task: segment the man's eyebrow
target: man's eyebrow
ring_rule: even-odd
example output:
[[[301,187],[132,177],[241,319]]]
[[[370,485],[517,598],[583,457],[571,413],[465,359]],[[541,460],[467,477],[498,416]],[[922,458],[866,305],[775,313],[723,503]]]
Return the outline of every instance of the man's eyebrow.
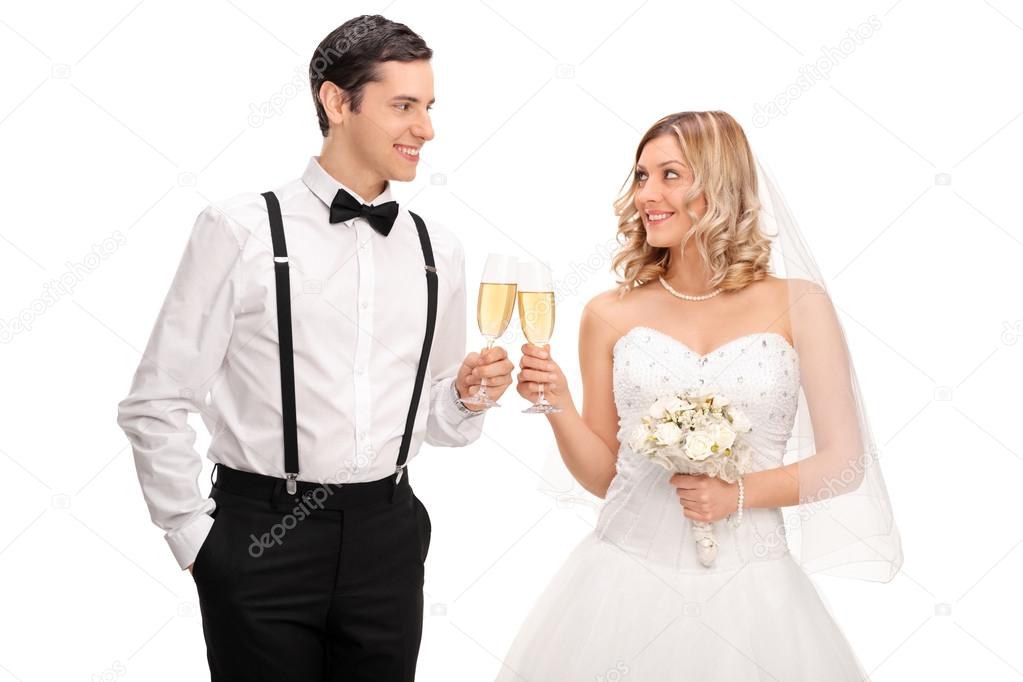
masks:
[[[420,103],[420,99],[414,96],[408,95],[399,95],[391,99],[394,101],[405,101],[416,104]],[[430,100],[429,105],[433,105],[436,101],[435,98]]]

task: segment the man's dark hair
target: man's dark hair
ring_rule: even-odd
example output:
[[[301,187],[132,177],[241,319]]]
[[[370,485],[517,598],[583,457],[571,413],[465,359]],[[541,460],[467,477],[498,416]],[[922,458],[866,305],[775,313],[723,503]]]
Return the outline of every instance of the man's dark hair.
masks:
[[[311,90],[322,135],[326,137],[329,130],[329,122],[319,96],[320,87],[328,80],[344,90],[352,112],[359,112],[365,84],[379,80],[377,65],[382,62],[391,61],[407,62],[432,59],[432,51],[421,37],[403,24],[391,21],[380,15],[362,15],[347,21],[324,38],[317,48],[311,60],[309,70]]]

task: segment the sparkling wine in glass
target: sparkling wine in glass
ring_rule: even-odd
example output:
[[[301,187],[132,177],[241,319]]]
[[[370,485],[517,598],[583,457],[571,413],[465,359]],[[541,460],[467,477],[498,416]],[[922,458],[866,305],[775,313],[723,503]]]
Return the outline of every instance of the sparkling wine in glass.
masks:
[[[524,335],[531,344],[542,347],[548,344],[553,332],[555,317],[555,300],[552,273],[545,262],[523,261],[518,263],[518,307],[520,322]],[[540,382],[538,399],[536,403],[527,408],[522,412],[545,414],[562,412],[561,409],[549,403],[544,396],[544,385]]]
[[[484,352],[491,349],[496,339],[503,335],[507,328],[514,310],[517,285],[517,260],[512,256],[490,253],[486,261],[479,289],[477,307],[477,321],[481,334],[486,338],[487,344]],[[462,403],[472,405],[481,405],[489,407],[501,406],[487,395],[485,377],[481,377],[480,391],[475,395],[459,399]]]

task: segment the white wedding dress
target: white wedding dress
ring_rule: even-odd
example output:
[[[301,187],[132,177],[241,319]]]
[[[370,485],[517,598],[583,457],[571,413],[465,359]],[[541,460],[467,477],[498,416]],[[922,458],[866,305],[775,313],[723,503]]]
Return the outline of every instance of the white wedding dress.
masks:
[[[736,338],[702,357],[674,338],[653,328],[634,327],[616,343],[613,353],[614,396],[620,418],[617,474],[610,485],[595,531],[579,542],[532,609],[505,658],[497,682],[727,681],[836,682],[868,679],[813,583],[788,551],[781,509],[747,508],[737,530],[723,520],[714,524],[719,553],[711,568],[698,561],[690,520],[685,517],[667,470],[633,453],[627,444],[632,429],[656,398],[691,385],[715,386],[741,408],[753,423],[754,471],[778,467],[792,429],[800,385],[797,353],[783,336],[769,331]]]

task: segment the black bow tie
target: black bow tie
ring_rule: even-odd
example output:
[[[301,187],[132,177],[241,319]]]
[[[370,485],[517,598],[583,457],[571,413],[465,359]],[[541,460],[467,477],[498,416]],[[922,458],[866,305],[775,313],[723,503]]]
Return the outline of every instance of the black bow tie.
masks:
[[[398,204],[394,200],[378,205],[367,205],[360,203],[354,196],[339,188],[330,206],[329,223],[336,223],[359,217],[365,218],[375,230],[384,236],[388,235],[398,214]]]

